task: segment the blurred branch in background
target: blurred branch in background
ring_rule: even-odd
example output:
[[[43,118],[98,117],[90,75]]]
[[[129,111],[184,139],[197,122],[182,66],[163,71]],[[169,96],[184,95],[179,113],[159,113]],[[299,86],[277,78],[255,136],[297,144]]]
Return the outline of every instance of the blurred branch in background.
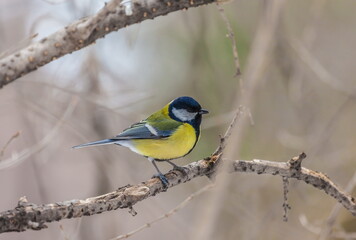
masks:
[[[301,215],[299,218],[299,220],[302,226],[310,232],[311,232],[320,237],[319,239],[324,239],[325,236],[327,240],[328,239],[335,239],[333,238],[342,239],[355,239],[356,237],[356,233],[352,232],[338,231],[329,231],[331,232],[327,234],[329,235],[323,235],[323,229],[317,226],[316,226],[310,222],[308,220],[305,215]]]
[[[355,92],[356,90],[356,85],[349,86],[345,86],[345,83],[344,83],[336,78],[320,63],[316,57],[312,55],[308,49],[300,42],[296,40],[292,40],[291,42],[291,46],[292,48],[300,59],[304,64],[304,66],[312,71],[319,80],[335,89],[336,90],[343,92],[354,98],[355,98],[356,94]]]
[[[301,44],[304,44],[309,49],[313,48],[316,44],[315,42],[317,34],[318,26],[322,20],[321,16],[324,10],[324,5],[325,7],[326,0],[316,0],[311,3],[310,12],[308,17],[310,18],[309,24],[306,25],[302,31],[301,38]],[[305,76],[304,65],[299,61],[293,64],[290,78],[290,94],[295,98],[302,98],[301,93],[302,93],[303,77]],[[298,89],[299,91],[294,90]]]
[[[176,11],[199,6],[215,2],[215,0],[199,0],[195,1],[191,0],[172,1],[168,0],[160,1],[156,0],[152,1],[136,0],[135,2],[127,1],[123,4],[120,0],[112,0],[106,4],[98,13],[92,16],[83,18],[32,44],[18,51],[0,59],[0,88],[20,77],[38,68],[67,54],[71,53],[94,43],[98,39],[103,37],[109,33],[128,26],[137,23]]]
[[[12,136],[10,138],[1,149],[0,154],[0,162],[1,160],[1,159],[3,156],[6,149],[10,144],[12,141],[18,137],[19,137],[20,133],[20,131],[17,132]]]
[[[173,215],[183,208],[191,201],[202,194],[206,192],[214,187],[214,184],[209,184],[204,187],[196,192],[192,194],[177,206],[168,212],[156,219],[148,223],[147,223],[140,227],[128,233],[121,235],[117,236],[109,240],[117,240],[124,239],[128,238],[137,233],[145,229],[150,227],[154,224]]]
[[[72,98],[63,114],[51,131],[39,141],[34,144],[30,147],[23,150],[19,153],[13,154],[13,156],[7,159],[0,161],[0,170],[3,170],[12,167],[16,166],[34,154],[40,151],[46,147],[57,135],[64,122],[71,116],[74,111],[76,107],[78,102],[77,97],[72,97]]]

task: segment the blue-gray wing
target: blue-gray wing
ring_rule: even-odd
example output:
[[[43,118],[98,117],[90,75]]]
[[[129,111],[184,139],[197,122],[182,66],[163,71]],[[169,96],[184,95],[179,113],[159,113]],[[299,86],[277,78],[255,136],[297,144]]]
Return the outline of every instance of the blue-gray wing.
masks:
[[[148,123],[144,121],[135,124],[131,126],[132,127],[126,129],[121,133],[115,137],[111,138],[113,140],[120,140],[139,139],[158,139],[165,138],[169,137],[172,133],[172,131],[168,130],[159,130],[156,128],[148,124]]]
[[[97,145],[120,144],[120,140],[143,139],[161,139],[169,137],[174,132],[175,128],[171,129],[176,126],[172,124],[172,121],[168,121],[158,124],[161,128],[161,129],[148,124],[146,121],[142,121],[137,123],[126,129],[123,132],[116,136],[111,138],[83,144],[72,147],[75,148],[79,148],[92,146]]]

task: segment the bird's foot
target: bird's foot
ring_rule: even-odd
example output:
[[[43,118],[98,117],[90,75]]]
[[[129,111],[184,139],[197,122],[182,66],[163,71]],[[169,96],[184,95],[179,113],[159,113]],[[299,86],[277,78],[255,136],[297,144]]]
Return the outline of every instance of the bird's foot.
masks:
[[[159,173],[157,174],[156,174],[152,177],[155,177],[159,178],[162,183],[164,189],[167,189],[169,184],[168,180],[163,174]]]
[[[171,170],[175,170],[179,171],[185,175],[187,174],[186,171],[186,169],[188,169],[187,167],[183,167],[179,166],[172,162],[168,160],[167,161],[168,163],[173,166],[173,169]]]

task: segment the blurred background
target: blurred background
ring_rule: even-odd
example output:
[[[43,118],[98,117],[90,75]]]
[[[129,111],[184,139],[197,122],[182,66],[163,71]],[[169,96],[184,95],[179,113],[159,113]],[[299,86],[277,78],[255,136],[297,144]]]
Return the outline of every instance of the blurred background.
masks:
[[[110,146],[72,150],[71,146],[116,135],[132,123],[140,120],[178,96],[189,95],[198,100],[210,113],[203,121],[201,138],[193,152],[186,157],[175,161],[179,166],[209,156],[219,144],[219,135],[225,132],[241,99],[240,77],[235,77],[235,67],[231,45],[226,26],[216,6],[210,5],[178,12],[134,25],[110,34],[93,45],[54,61],[0,89],[0,212],[14,208],[22,195],[37,204],[87,198],[111,191],[127,184],[141,183],[156,173],[148,161],[125,148]],[[286,161],[304,151],[308,156],[303,165],[326,174],[344,189],[355,173],[356,139],[356,47],[356,2],[352,0],[284,0],[278,11],[269,5],[277,1],[251,0],[235,0],[222,5],[235,33],[244,84],[248,86],[256,64],[251,56],[252,51],[259,53],[264,60],[264,67],[256,67],[255,87],[244,89],[251,94],[248,102],[254,122],[236,126],[230,145],[239,149],[231,158],[249,160],[254,158],[275,161]],[[209,191],[196,198],[174,215],[129,238],[131,239],[204,239],[207,231],[209,239],[322,239],[320,232],[327,230],[325,223],[337,201],[322,192],[301,182],[290,180],[289,203],[292,207],[288,222],[283,222],[283,191],[281,178],[276,176],[234,173],[218,183],[217,189],[226,188],[220,201],[213,201],[217,191]],[[128,232],[166,213],[192,194],[211,182],[202,177],[176,187],[138,204],[133,208],[139,213],[134,217],[125,209],[79,219],[66,220],[49,224],[47,230],[0,234],[1,239],[109,239]],[[97,12],[105,3],[100,0],[1,0],[0,5],[0,52],[6,54],[40,39],[80,18]],[[332,228],[333,232],[346,234],[356,231],[356,220],[346,210],[341,209]],[[265,52],[256,50],[256,37],[264,28],[264,17],[273,15],[276,19],[275,26]],[[166,172],[171,168],[168,164],[162,163],[158,166]],[[212,209],[218,210],[204,218],[202,213]],[[325,239],[349,239],[331,236]]]

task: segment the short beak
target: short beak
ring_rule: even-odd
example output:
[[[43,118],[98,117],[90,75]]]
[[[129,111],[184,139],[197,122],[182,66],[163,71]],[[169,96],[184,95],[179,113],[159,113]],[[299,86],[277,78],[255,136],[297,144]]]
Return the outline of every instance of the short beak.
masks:
[[[202,109],[199,111],[199,114],[204,115],[202,114],[207,114],[210,112],[208,110]]]

